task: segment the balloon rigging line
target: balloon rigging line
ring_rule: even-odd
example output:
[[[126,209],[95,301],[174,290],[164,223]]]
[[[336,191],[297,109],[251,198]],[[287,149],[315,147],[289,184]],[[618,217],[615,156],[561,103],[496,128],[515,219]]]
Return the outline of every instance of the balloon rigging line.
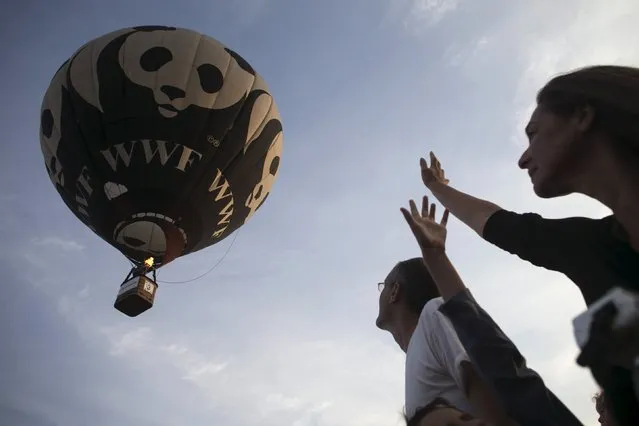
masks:
[[[217,268],[229,253],[235,242],[240,232],[239,228],[235,233],[235,234],[230,244],[224,253],[212,267],[208,270],[200,275],[190,279],[182,281],[157,281],[158,283],[167,284],[182,284],[192,282],[200,279],[207,275]]]

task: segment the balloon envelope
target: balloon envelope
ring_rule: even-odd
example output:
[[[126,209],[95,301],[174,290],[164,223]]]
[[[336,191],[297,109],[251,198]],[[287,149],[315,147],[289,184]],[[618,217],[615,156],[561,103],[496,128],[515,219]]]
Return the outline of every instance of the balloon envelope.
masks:
[[[219,242],[245,223],[265,201],[277,176],[282,148],[282,125],[277,107],[264,81],[243,58],[211,37],[186,29],[159,26],[128,28],[107,34],[84,45],[57,71],[45,95],[42,106],[40,140],[48,174],[66,205],[83,223],[129,258],[139,263],[151,256],[161,264]]]

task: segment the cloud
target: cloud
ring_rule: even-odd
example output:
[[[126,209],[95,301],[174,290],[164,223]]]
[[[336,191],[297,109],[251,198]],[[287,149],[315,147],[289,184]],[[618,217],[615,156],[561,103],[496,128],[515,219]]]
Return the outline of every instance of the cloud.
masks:
[[[216,362],[209,361],[212,355],[199,353],[181,343],[165,343],[148,327],[136,327],[130,330],[111,327],[101,329],[102,334],[109,340],[109,355],[126,359],[132,359],[136,358],[141,360],[148,359],[147,364],[164,368],[168,366],[176,371],[181,380],[192,383],[201,388],[206,389],[211,381],[216,380],[215,376],[227,368],[228,362],[224,361]]]
[[[639,35],[633,30],[639,17],[637,3],[631,0],[622,0],[610,8],[598,1],[588,0],[560,3],[542,0],[525,4],[510,2],[507,7],[490,8],[491,18],[470,23],[467,33],[451,34],[443,59],[451,69],[451,78],[465,90],[464,94],[473,106],[468,109],[452,100],[449,108],[459,108],[456,113],[463,117],[464,129],[460,132],[451,131],[449,143],[461,148],[460,138],[468,134],[476,135],[477,149],[469,142],[463,146],[468,162],[451,152],[444,165],[460,189],[497,202],[513,210],[538,212],[549,217],[565,217],[574,215],[600,217],[611,212],[597,202],[581,195],[541,201],[535,197],[525,176],[516,170],[516,161],[525,143],[523,128],[534,106],[536,93],[552,76],[583,66],[601,63],[637,65],[639,58]],[[586,308],[581,296],[571,281],[561,274],[537,268],[470,236],[470,232],[452,221],[449,245],[453,259],[481,303],[516,343],[533,368],[538,370],[550,388],[585,422],[594,421],[595,416],[590,398],[597,387],[588,370],[578,367],[575,362],[578,351],[572,333],[571,319]]]
[[[186,394],[206,407],[193,414],[205,417],[214,414],[241,424],[270,425],[293,424],[305,426],[400,424],[403,389],[403,356],[389,337],[374,329],[372,325],[377,295],[372,284],[378,267],[361,269],[362,265],[341,266],[335,271],[316,268],[326,254],[321,252],[311,258],[302,250],[295,251],[286,251],[286,262],[263,259],[241,274],[229,274],[246,265],[240,252],[230,256],[212,280],[218,286],[206,288],[206,280],[194,286],[161,286],[157,307],[137,319],[123,318],[108,303],[115,289],[108,274],[91,278],[91,292],[87,291],[87,280],[80,275],[69,282],[67,272],[75,260],[66,257],[53,266],[47,256],[38,257],[42,264],[30,264],[31,272],[35,277],[47,271],[54,278],[48,285],[40,287],[58,307],[58,312],[86,343],[100,347],[111,357],[112,368],[128,368],[151,386],[158,386],[162,395],[184,395],[176,400],[174,408],[185,404]],[[573,408],[581,395],[587,399],[594,388],[581,385],[579,391],[570,390],[575,383],[583,383],[583,373],[575,368],[562,373],[545,351],[540,353],[539,342],[548,341],[548,332],[555,328],[569,331],[569,323],[557,328],[556,311],[567,311],[561,300],[572,295],[556,289],[571,287],[567,282],[551,282],[545,272],[513,258],[503,263],[507,255],[493,253],[494,257],[481,257],[485,271],[471,268],[469,286],[478,289],[490,312],[498,314],[498,321],[520,341],[522,350],[545,377],[552,372],[549,382],[552,389],[574,394]],[[552,347],[553,354],[572,349],[574,343],[563,335],[545,347]],[[512,293],[536,286],[537,292],[515,304],[511,304]],[[390,252],[387,261],[389,268],[398,257],[396,238],[387,241]],[[116,263],[107,255],[100,270],[109,272]],[[258,253],[274,244],[255,246],[248,232],[245,236]],[[539,332],[520,339],[518,335],[532,327]],[[479,253],[471,246],[479,241],[473,237],[463,250]],[[538,313],[533,322],[520,312]],[[526,277],[525,282],[512,283],[514,276]],[[118,401],[116,396],[110,396],[106,407]],[[539,313],[537,306],[544,303],[548,310]],[[169,422],[159,419],[157,425],[172,426]],[[300,276],[310,280],[306,287],[300,282]],[[191,263],[181,272],[191,275]],[[466,260],[460,263],[466,269],[473,263]],[[215,256],[203,255],[204,260],[210,262]],[[319,229],[335,225],[330,221]],[[368,256],[364,264],[375,262]]]
[[[459,4],[459,0],[413,0],[409,14],[405,21],[405,25],[419,25],[432,26],[439,23],[448,15],[455,11]]]
[[[315,426],[401,424],[404,357],[389,336],[374,329],[376,283],[398,259],[415,255],[416,246],[396,207],[424,189],[412,169],[415,155],[431,148],[449,152],[441,157],[456,186],[514,209],[532,209],[556,217],[571,214],[600,215],[605,210],[580,197],[540,203],[513,163],[519,148],[503,141],[521,130],[536,90],[551,74],[594,60],[635,61],[639,42],[634,30],[638,10],[633,0],[619,0],[612,9],[600,1],[539,2],[386,1],[385,31],[361,26],[363,22],[376,22],[380,11],[374,6],[309,10],[309,22],[267,0],[251,0],[247,14],[237,6],[211,14],[208,2],[198,5],[199,22],[187,13],[174,14],[185,24],[211,28],[261,66],[271,67],[287,130],[288,146],[285,172],[266,208],[250,222],[225,260],[213,273],[188,285],[161,285],[154,309],[135,319],[124,317],[111,307],[118,285],[128,270],[127,262],[72,217],[42,173],[42,185],[23,183],[31,197],[0,198],[1,231],[10,235],[1,253],[4,268],[16,273],[31,291],[19,311],[7,295],[5,329],[19,323],[9,336],[17,343],[3,348],[17,359],[30,360],[11,383],[22,384],[20,395],[63,424],[74,426],[86,418],[103,419],[105,424],[262,426],[277,425]],[[452,258],[473,292],[562,399],[584,419],[595,420],[590,395],[595,387],[587,372],[574,364],[575,346],[569,319],[584,308],[577,290],[565,277],[530,265],[489,245],[452,219],[449,245]],[[180,281],[208,270],[230,244],[229,240],[162,269],[160,279]],[[140,5],[139,10],[127,8],[127,22],[168,10]],[[97,14],[105,27],[116,21],[111,3]],[[23,46],[15,58],[36,58],[28,69],[38,70],[43,54],[25,55]],[[66,338],[46,339],[53,324],[64,330]],[[43,307],[33,302],[42,298],[52,313],[41,321]],[[71,47],[88,32],[56,44]],[[341,27],[315,17],[335,17],[339,12]],[[31,199],[59,208],[35,209]],[[426,29],[430,37],[404,37],[400,30],[423,36]],[[158,23],[175,17],[152,15]],[[37,111],[39,106],[28,104],[23,111]],[[180,3],[174,10],[187,11],[189,7]],[[314,8],[338,2],[316,2]],[[51,228],[65,231],[51,236]],[[62,390],[58,383],[74,383]]]
[[[461,0],[387,0],[387,7],[381,22],[382,27],[397,24],[401,24],[405,31],[415,34],[420,34],[424,31],[439,24],[457,10]]]
[[[246,0],[239,4],[231,3],[230,6],[232,12],[230,14],[233,18],[237,26],[245,29],[256,24],[268,8],[271,7],[274,0]]]
[[[149,327],[136,327],[135,329],[122,333],[118,333],[114,330],[106,328],[100,330],[109,338],[110,344],[110,349],[109,353],[114,356],[131,356],[138,352],[149,350],[151,335],[151,331]]]
[[[639,57],[639,35],[633,29],[639,14],[635,1],[629,0],[621,0],[615,3],[615,8],[607,7],[604,3],[594,0],[584,0],[570,3],[552,3],[552,10],[545,1],[525,12],[527,16],[519,15],[514,20],[517,24],[524,25],[524,29],[514,41],[522,68],[516,90],[514,101],[515,111],[514,119],[518,129],[517,137],[512,138],[522,144],[521,127],[532,111],[536,92],[553,76],[584,66],[604,63],[631,65],[636,64]],[[512,25],[505,25],[500,32],[499,38],[515,32]],[[530,28],[531,22],[538,28],[534,29]]]
[[[596,0],[581,0],[559,3],[548,0],[539,0],[525,5],[515,2],[489,1],[481,4],[468,2],[450,5],[445,2],[426,2],[433,10],[433,17],[451,17],[450,24],[438,26],[437,38],[446,46],[441,57],[444,63],[456,70],[449,77],[468,92],[471,102],[482,96],[485,103],[490,103],[492,111],[475,111],[465,119],[485,129],[487,120],[500,120],[509,127],[509,138],[512,146],[519,147],[526,143],[522,130],[534,106],[536,92],[553,76],[583,66],[601,63],[636,65],[639,54],[639,35],[634,29],[639,13],[636,3],[632,0],[620,0],[611,8]],[[405,19],[426,44],[432,44],[432,35],[425,36],[422,31],[430,27],[418,19]],[[413,9],[418,17],[421,9],[427,16],[429,7],[417,7]]]
[[[451,67],[460,67],[470,60],[475,60],[492,41],[493,40],[486,35],[477,36],[477,37],[469,43],[464,43],[454,42],[449,45],[445,51],[443,59],[445,64]]]
[[[266,395],[266,396],[259,406],[260,411],[265,415],[268,415],[274,412],[297,410],[303,405],[303,401],[299,397],[293,396],[287,396],[280,393],[274,393]],[[330,406],[329,402],[326,406]]]
[[[75,241],[70,240],[66,240],[59,237],[46,237],[42,238],[37,238],[32,241],[35,246],[44,247],[66,251],[79,251],[84,250],[85,247],[79,243]]]
[[[4,424],[14,426],[61,426],[60,424],[33,410],[28,410],[18,409],[14,407],[5,406],[4,404],[0,404],[0,418],[3,419]]]
[[[86,299],[88,296],[89,298],[90,290],[88,286],[86,286],[80,290],[77,295],[78,299],[83,300],[81,299]]]
[[[392,422],[401,406],[390,413],[383,408],[390,401],[399,401],[402,390],[400,370],[404,359],[391,347],[349,335],[323,340],[308,338],[291,329],[285,333],[277,330],[257,336],[235,336],[235,344],[243,350],[224,350],[222,342],[206,337],[198,342],[166,331],[159,333],[150,327],[119,327],[101,328],[101,334],[107,337],[110,355],[146,371],[161,371],[179,378],[187,387],[193,386],[199,390],[211,408],[218,412],[230,414],[246,424],[298,424],[302,425],[333,424],[375,425],[381,420]],[[392,362],[380,367],[376,357],[371,358],[370,353],[391,355]],[[372,371],[381,386],[371,389],[369,383]]]
[[[229,348],[225,341],[196,329],[195,339],[192,332],[186,334],[149,326],[122,326],[101,327],[100,333],[108,341],[108,354],[144,371],[160,371],[181,381],[182,387],[197,389],[210,408],[226,415],[232,416],[245,424],[312,424],[323,419],[319,424],[341,424],[372,425],[383,419],[387,422],[395,419],[395,413],[401,409],[401,368],[404,359],[393,347],[369,341],[365,338],[346,334],[322,340],[305,336],[309,328],[283,330],[282,325],[255,331],[256,335],[233,336],[234,347]],[[385,354],[395,361],[380,368],[377,357],[371,358],[369,354]],[[370,390],[370,376],[374,370],[377,383],[380,378],[382,386]],[[382,407],[395,400],[396,410],[389,412]],[[290,322],[290,316],[285,316],[282,321]],[[75,318],[85,316],[80,312],[75,314]]]

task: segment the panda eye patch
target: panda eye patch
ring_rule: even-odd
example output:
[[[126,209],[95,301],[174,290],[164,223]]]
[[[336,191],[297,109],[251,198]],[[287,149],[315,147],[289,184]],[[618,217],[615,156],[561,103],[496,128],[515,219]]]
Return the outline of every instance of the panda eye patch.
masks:
[[[210,64],[201,64],[197,69],[198,75],[200,79],[200,83],[202,88],[205,92],[210,94],[215,93],[220,91],[223,85],[223,76],[220,70],[216,67]]]
[[[149,49],[140,57],[140,65],[145,71],[149,72],[153,72],[158,71],[161,67],[170,62],[174,58],[170,50],[164,47],[157,46]]]
[[[42,132],[46,138],[51,138],[53,133],[54,119],[53,115],[50,109],[47,109],[42,112],[41,119],[41,126]]]
[[[279,166],[280,161],[280,157],[278,156],[277,156],[272,159],[272,160],[269,167],[269,172],[271,175],[275,175],[277,173]]]

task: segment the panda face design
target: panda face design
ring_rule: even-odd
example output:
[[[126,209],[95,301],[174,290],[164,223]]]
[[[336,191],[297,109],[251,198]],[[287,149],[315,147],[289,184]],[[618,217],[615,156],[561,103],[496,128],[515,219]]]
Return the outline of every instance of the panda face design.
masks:
[[[231,106],[240,101],[252,84],[254,76],[241,68],[234,58],[229,54],[222,44],[213,39],[185,29],[172,30],[142,31],[129,35],[121,48],[119,57],[120,65],[126,76],[134,83],[151,89],[160,114],[167,118],[174,118],[182,111],[192,105],[208,109],[221,109]]]
[[[104,112],[104,108],[101,104],[99,95],[101,87],[109,87],[110,81],[99,78],[97,71],[98,67],[98,60],[103,51],[108,45],[119,37],[124,36],[133,30],[125,28],[104,35],[82,46],[71,59],[68,72],[71,85],[74,91],[80,95],[82,99],[99,110],[100,112]]]
[[[66,80],[67,62],[56,73],[44,98],[41,110],[40,140],[41,148],[44,157],[47,170],[50,178],[53,183],[64,187],[64,180],[61,165],[57,158],[57,151],[62,136],[61,131],[62,98],[65,87],[66,89]]]
[[[261,180],[255,186],[245,201],[245,206],[250,210],[245,220],[245,224],[263,203],[268,195],[275,181],[279,167],[281,152],[282,151],[283,139],[281,131],[270,146],[264,161]]]

